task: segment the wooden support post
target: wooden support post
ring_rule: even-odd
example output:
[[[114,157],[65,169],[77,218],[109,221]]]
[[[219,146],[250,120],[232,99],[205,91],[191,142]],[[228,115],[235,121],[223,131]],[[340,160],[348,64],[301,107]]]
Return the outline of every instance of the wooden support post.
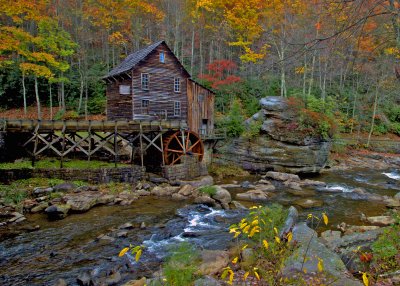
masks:
[[[92,138],[91,127],[91,120],[89,120],[88,135],[88,161],[92,160],[91,159],[91,154],[92,144],[92,140],[91,136]]]
[[[63,168],[63,160],[66,142],[66,123],[67,122],[63,121],[62,138],[62,149],[60,161],[60,168]]]
[[[144,156],[143,152],[144,154],[143,149],[143,137],[142,139],[143,135],[142,128],[142,124],[140,121],[140,148],[141,162],[141,166],[144,167],[144,159],[143,154]]]
[[[117,123],[118,125],[117,121],[115,121],[114,132],[114,164],[116,168],[117,166],[117,161],[118,157],[117,153],[118,151],[117,142],[118,144],[117,139],[117,134],[118,136],[117,129],[118,131],[117,127]]]
[[[40,126],[40,121],[38,121],[34,131],[34,138],[35,142],[34,143],[34,148],[32,158],[32,167],[36,166],[35,165],[36,155],[38,144],[38,139],[39,141],[38,134]]]
[[[160,140],[161,150],[162,164],[163,168],[165,165],[164,151],[163,144],[163,134],[162,130],[160,130],[161,134],[160,135]]]

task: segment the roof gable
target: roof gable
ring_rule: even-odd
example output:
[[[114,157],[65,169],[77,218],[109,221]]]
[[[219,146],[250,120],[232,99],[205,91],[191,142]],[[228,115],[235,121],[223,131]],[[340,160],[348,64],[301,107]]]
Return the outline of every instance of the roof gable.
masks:
[[[184,73],[191,77],[190,75],[175,55],[170,49],[164,40],[155,43],[140,50],[130,54],[117,66],[112,69],[104,79],[111,77],[116,76],[120,74],[125,73],[137,67],[141,61],[145,60],[153,51],[157,49],[158,46],[164,44],[171,53],[175,59],[178,64],[182,69]]]

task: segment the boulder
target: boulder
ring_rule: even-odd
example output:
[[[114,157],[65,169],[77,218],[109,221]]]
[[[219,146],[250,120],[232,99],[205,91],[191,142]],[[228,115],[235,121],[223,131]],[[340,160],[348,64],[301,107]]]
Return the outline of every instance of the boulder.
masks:
[[[121,274],[118,270],[110,275],[104,280],[104,284],[110,286],[114,285],[118,285],[118,284],[122,279]]]
[[[230,261],[229,258],[229,254],[227,251],[215,250],[203,250],[200,254],[202,263],[199,265],[198,270],[199,274],[204,275],[214,275],[219,273],[228,265]]]
[[[236,198],[240,200],[253,201],[269,201],[271,196],[269,193],[263,191],[257,190],[251,190],[249,191],[244,193],[240,193],[236,195]]]
[[[317,207],[321,207],[323,204],[323,202],[319,200],[308,198],[303,199],[297,200],[293,203],[305,209]]]
[[[386,207],[391,208],[399,208],[400,206],[400,200],[392,198],[386,198],[385,197],[384,202],[386,206]]]
[[[231,203],[234,207],[234,209],[247,209],[247,207],[246,207],[240,203],[236,201],[232,201]]]
[[[137,190],[136,193],[137,195],[142,196],[149,196],[151,195],[150,191],[139,189],[141,190]]]
[[[270,178],[274,180],[281,181],[285,181],[300,182],[300,179],[298,175],[279,172],[268,171],[265,176],[266,178]]]
[[[66,199],[67,203],[67,204],[71,206],[71,210],[77,212],[86,212],[97,204],[97,200],[98,196],[97,194],[85,193],[79,193],[77,194],[71,194],[64,197]]]
[[[45,211],[49,218],[50,219],[61,219],[65,218],[68,214],[68,213],[71,208],[72,207],[68,204],[64,204],[62,205],[52,205],[46,208]]]
[[[194,188],[198,188],[204,186],[209,186],[214,184],[214,180],[213,177],[209,176],[204,176],[194,180],[187,181],[181,180],[176,183],[181,186],[184,185],[188,185],[186,184],[193,186]]]
[[[400,200],[400,192],[398,192],[394,197],[394,199],[399,200]]]
[[[329,243],[333,241],[334,240],[340,239],[341,235],[341,231],[337,231],[327,230],[321,233],[321,238],[325,243]]]
[[[202,195],[196,198],[195,197],[194,203],[199,204],[203,204],[214,207],[217,205],[216,201],[210,197],[206,195]]]
[[[293,231],[293,238],[292,243],[296,243],[298,246],[289,258],[285,261],[283,271],[282,269],[283,276],[292,278],[298,275],[301,276],[314,275],[319,273],[318,266],[319,260],[323,261],[323,268],[324,274],[334,281],[331,285],[342,286],[349,285],[362,285],[359,281],[355,280],[347,270],[346,267],[339,256],[328,248],[319,240],[315,231],[311,229],[304,223],[301,223],[294,226]],[[305,271],[308,274],[304,274]]]
[[[82,272],[78,277],[76,281],[79,286],[89,286],[94,285],[94,284],[89,273],[87,272]]]
[[[184,196],[190,196],[193,192],[194,191],[194,187],[192,185],[186,184],[188,185],[183,185],[179,190],[178,194]]]
[[[338,229],[342,231],[345,235],[356,233],[362,233],[373,230],[376,230],[380,228],[379,226],[365,226],[347,225],[346,223],[342,222],[341,224],[337,226]]]
[[[216,185],[215,187],[216,191],[214,195],[211,196],[212,198],[220,203],[224,209],[229,209],[229,204],[232,200],[230,193],[225,189],[221,187]]]
[[[225,164],[234,164],[246,170],[260,172],[271,170],[280,172],[299,173],[319,173],[327,164],[331,146],[330,140],[324,140],[317,136],[311,136],[303,132],[298,128],[299,116],[291,107],[286,98],[270,96],[260,100],[262,110],[246,121],[248,127],[252,122],[261,121],[260,135],[250,140],[244,136],[237,138],[226,144],[217,145],[217,149],[219,156],[215,161]]]

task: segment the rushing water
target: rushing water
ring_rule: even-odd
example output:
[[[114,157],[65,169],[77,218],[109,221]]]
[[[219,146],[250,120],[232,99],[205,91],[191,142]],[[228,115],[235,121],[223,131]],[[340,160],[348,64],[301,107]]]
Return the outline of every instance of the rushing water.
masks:
[[[226,211],[213,209],[205,206],[187,205],[187,202],[176,202],[164,199],[144,198],[127,207],[115,206],[97,207],[84,214],[71,215],[61,221],[48,221],[44,214],[28,215],[28,224],[40,225],[40,230],[23,234],[0,243],[0,285],[53,285],[57,279],[63,278],[71,285],[75,285],[77,277],[84,272],[90,272],[93,278],[105,276],[113,270],[119,271],[124,281],[137,278],[156,270],[170,247],[185,240],[207,249],[226,249],[229,245],[231,236],[227,233],[228,226],[245,215],[246,211],[232,210]],[[372,193],[392,196],[400,190],[400,174],[398,170],[377,171],[373,170],[347,170],[326,173],[312,179],[324,181],[329,185],[323,189],[317,189],[312,197],[324,202],[324,206],[307,210],[299,210],[303,218],[310,212],[319,214],[323,211],[327,212],[332,226],[343,221],[349,224],[362,224],[359,218],[361,213],[368,215],[381,215],[387,211],[383,203],[358,200],[353,194],[353,189],[361,187]],[[117,258],[118,251],[130,244],[136,245],[141,244],[147,246],[142,259],[146,263],[135,263],[133,258],[128,256]],[[274,201],[289,207],[298,197],[288,193],[281,185],[275,193]],[[128,229],[126,237],[118,237],[117,233],[123,231],[117,228],[127,222],[138,225],[144,222],[148,227]],[[245,190],[238,188],[230,190],[233,196]],[[258,176],[247,178],[252,182],[258,181]],[[113,239],[98,239],[105,234]],[[255,203],[241,202],[248,206]]]

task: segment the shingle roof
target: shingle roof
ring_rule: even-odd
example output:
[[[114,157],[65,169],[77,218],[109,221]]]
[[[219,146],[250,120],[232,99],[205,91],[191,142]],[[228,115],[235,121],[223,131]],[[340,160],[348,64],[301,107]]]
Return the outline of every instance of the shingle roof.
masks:
[[[128,71],[130,70],[134,67],[141,61],[146,58],[149,54],[161,44],[165,42],[164,41],[160,41],[153,44],[131,54],[126,57],[124,61],[123,61],[117,66],[111,70],[105,78],[111,77]]]
[[[107,76],[103,78],[108,78],[114,76],[115,76],[128,71],[132,69],[139,63],[143,60],[154,50],[160,45],[164,43],[165,45],[165,41],[162,40],[133,53],[127,56],[124,61],[123,61],[117,66],[110,71]]]

